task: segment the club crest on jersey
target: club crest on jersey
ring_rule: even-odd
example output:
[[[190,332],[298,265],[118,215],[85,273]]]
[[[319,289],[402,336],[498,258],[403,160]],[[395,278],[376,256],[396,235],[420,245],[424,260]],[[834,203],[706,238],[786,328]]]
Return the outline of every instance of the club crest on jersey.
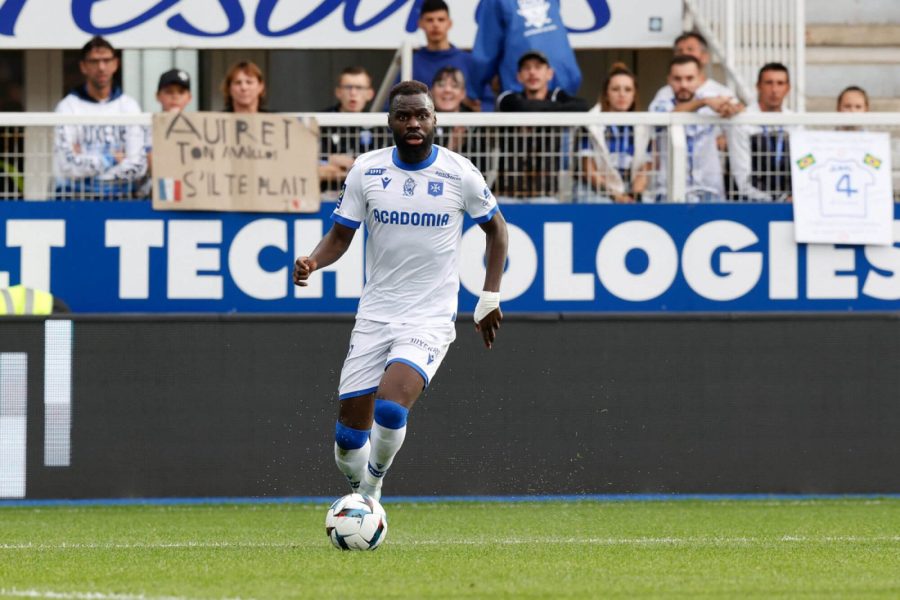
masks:
[[[441,196],[443,193],[444,186],[443,182],[435,181],[429,181],[428,186],[428,194],[434,197]]]
[[[386,176],[381,178],[381,182],[383,187],[383,189],[387,189],[388,184],[393,180],[389,177]]]
[[[403,186],[403,196],[413,196],[416,186],[416,182],[410,177],[408,177]]]
[[[382,175],[386,172],[387,168],[370,168],[363,174],[366,176],[378,176]]]

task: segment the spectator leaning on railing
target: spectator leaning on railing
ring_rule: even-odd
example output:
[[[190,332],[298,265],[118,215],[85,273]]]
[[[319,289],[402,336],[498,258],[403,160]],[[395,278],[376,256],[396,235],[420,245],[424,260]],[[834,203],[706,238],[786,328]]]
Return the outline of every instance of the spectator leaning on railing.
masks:
[[[700,70],[698,79],[700,83],[696,91],[696,95],[701,98],[709,98],[720,97],[737,99],[736,94],[726,86],[708,77],[707,71],[710,60],[710,56],[706,39],[699,33],[691,31],[681,34],[676,40],[673,47],[673,56],[693,56],[699,62]],[[674,95],[672,87],[667,84],[659,89],[649,105],[673,101]],[[744,105],[736,101],[727,107],[731,114],[736,114],[744,109]],[[687,107],[676,104],[674,111],[694,110]],[[726,114],[722,116],[731,116]]]
[[[791,197],[791,177],[789,135],[795,127],[745,125],[731,128],[729,134],[730,163],[740,199],[755,201],[789,201]],[[757,82],[758,101],[747,108],[747,113],[791,113],[783,104],[790,90],[789,70],[781,63],[768,63],[760,69]]]
[[[688,125],[684,127],[687,150],[687,183],[685,202],[725,201],[724,180],[717,145],[718,128],[713,125],[698,125]],[[695,56],[681,55],[671,59],[667,79],[668,85],[674,93],[671,99],[663,98],[654,102],[649,108],[649,112],[672,112],[679,108],[701,114],[726,117],[732,115],[730,98],[718,96],[705,98],[698,97],[701,66]],[[667,200],[668,141],[666,128],[659,128],[655,137],[658,161],[655,189],[658,201]]]
[[[59,126],[56,130],[55,151],[56,197],[64,199],[73,198],[77,199],[108,200],[132,197],[138,190],[146,171],[144,145],[146,134],[143,127],[92,124]],[[112,44],[97,35],[82,48],[79,66],[85,83],[71,92],[56,106],[56,113],[86,115],[137,114],[142,112],[138,103],[115,86],[113,79],[119,65]]]

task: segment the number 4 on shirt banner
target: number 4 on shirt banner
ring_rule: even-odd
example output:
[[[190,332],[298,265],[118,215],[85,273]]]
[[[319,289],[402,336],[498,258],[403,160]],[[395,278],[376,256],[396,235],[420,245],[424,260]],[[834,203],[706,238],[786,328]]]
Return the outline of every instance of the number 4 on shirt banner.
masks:
[[[894,211],[889,134],[857,131],[805,131],[792,131],[790,142],[793,206],[796,243],[809,243],[876,245],[892,245]]]

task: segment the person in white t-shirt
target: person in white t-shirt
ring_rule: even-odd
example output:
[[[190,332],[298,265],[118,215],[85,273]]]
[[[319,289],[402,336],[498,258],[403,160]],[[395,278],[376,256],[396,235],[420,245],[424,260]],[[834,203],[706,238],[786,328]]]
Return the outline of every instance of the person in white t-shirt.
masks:
[[[714,125],[685,125],[687,152],[687,185],[685,202],[706,202],[721,201],[725,199],[723,174],[717,144],[718,128]],[[684,105],[700,114],[725,116],[728,111],[722,107],[729,102],[718,97],[698,98],[696,94],[699,84],[700,63],[693,56],[681,55],[671,59],[667,80],[674,93],[673,98],[654,101],[649,108],[649,112],[671,112]],[[656,178],[656,189],[657,201],[667,201],[668,140],[666,128],[658,128],[654,141],[659,159]]]
[[[356,229],[366,223],[366,280],[339,385],[340,406],[334,445],[336,463],[353,490],[380,499],[383,478],[405,438],[408,411],[434,376],[454,338],[459,284],[458,264],[464,215],[469,214],[486,233],[486,273],[483,290],[474,311],[475,325],[488,349],[492,348],[502,317],[499,305],[500,284],[507,253],[507,228],[496,202],[481,173],[467,159],[433,143],[436,122],[434,104],[426,84],[410,80],[396,85],[390,92],[388,120],[396,146],[361,154],[350,170],[332,216],[334,225],[310,255],[295,260],[294,283],[304,287],[311,273],[337,261],[349,247]]]
[[[726,86],[708,77],[707,70],[711,59],[706,38],[694,30],[682,34],[676,38],[673,47],[673,56],[693,56],[700,64],[699,84],[695,93],[698,98],[720,98],[719,105],[728,100],[727,105],[722,106],[721,115],[728,117],[744,111],[744,105],[738,101],[736,94]],[[674,95],[672,87],[668,84],[659,89],[649,105],[673,101]],[[676,112],[693,110],[687,105],[681,105],[674,107]]]
[[[743,125],[731,128],[729,133],[730,165],[739,196],[742,200],[769,202],[774,201],[791,201],[790,133],[795,127]],[[768,63],[760,69],[757,82],[758,101],[748,106],[747,113],[791,113],[783,104],[790,90],[789,70],[781,63]]]

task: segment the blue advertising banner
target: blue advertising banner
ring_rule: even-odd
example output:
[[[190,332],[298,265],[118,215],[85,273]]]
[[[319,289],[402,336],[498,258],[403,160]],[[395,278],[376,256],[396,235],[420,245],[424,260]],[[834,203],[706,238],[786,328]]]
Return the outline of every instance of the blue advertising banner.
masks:
[[[510,253],[502,291],[504,312],[863,311],[900,310],[900,210],[895,206],[894,246],[797,245],[794,240],[791,205],[712,204],[633,206],[601,205],[506,205],[502,209],[510,225]],[[148,202],[100,203],[56,202],[11,202],[3,204],[0,232],[0,286],[19,283],[51,291],[78,312],[354,313],[364,282],[363,235],[357,235],[349,251],[338,263],[313,275],[309,288],[297,288],[290,282],[294,257],[309,253],[329,227],[332,204],[324,204],[317,215],[153,212]],[[460,312],[472,311],[482,284],[484,237],[478,225],[468,222],[462,238]]]

